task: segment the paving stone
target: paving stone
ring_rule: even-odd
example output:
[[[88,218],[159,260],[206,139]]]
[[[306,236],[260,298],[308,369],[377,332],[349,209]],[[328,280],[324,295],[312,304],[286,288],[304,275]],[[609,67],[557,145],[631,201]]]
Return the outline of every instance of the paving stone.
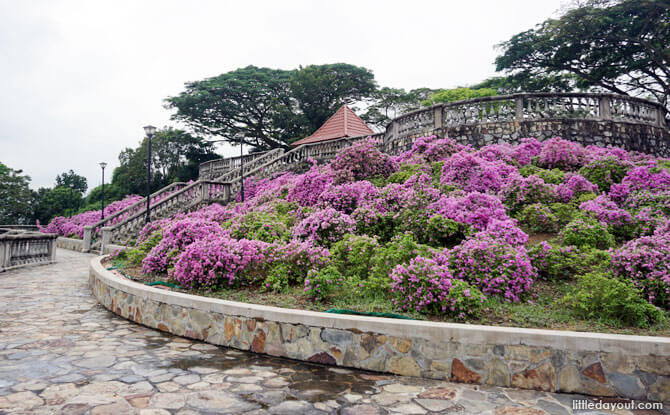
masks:
[[[312,405],[307,402],[301,401],[286,401],[270,408],[269,407],[269,412],[273,415],[292,415],[303,414],[312,409]]]

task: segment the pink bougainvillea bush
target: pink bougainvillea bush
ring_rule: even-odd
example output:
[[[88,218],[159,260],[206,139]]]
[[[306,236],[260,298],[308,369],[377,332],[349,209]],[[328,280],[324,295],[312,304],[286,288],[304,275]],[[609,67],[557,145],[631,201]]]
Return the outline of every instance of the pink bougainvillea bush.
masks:
[[[494,144],[477,149],[457,143],[450,138],[419,137],[409,151],[391,156],[383,153],[376,141],[364,140],[342,150],[330,163],[315,164],[302,174],[291,172],[245,181],[245,198],[224,206],[216,204],[147,225],[140,236],[137,247],[145,273],[165,276],[190,289],[249,289],[278,292],[300,292],[304,301],[325,302],[353,296],[370,296],[372,303],[387,301],[396,311],[439,315],[455,319],[468,319],[504,304],[533,304],[549,283],[562,285],[551,301],[559,301],[563,293],[577,287],[577,276],[599,273],[597,278],[615,278],[645,301],[667,310],[670,285],[669,253],[670,161],[616,148],[586,147],[557,137],[543,142],[529,137],[517,144]],[[52,226],[66,227],[59,218]],[[570,298],[589,298],[572,293]]]
[[[42,226],[37,222],[38,229],[44,233],[55,233],[62,236],[70,237],[83,238],[84,231],[84,227],[94,225],[101,221],[101,210],[92,210],[68,217],[59,216],[52,219],[48,225]],[[119,201],[112,202],[104,208],[104,216],[108,217],[144,199],[137,195],[130,195]]]

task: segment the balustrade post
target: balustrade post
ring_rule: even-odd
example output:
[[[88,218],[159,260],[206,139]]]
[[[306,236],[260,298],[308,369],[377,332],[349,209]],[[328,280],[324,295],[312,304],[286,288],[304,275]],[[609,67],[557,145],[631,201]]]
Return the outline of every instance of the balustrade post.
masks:
[[[438,132],[436,134],[441,136],[443,133],[443,107],[442,105],[438,105],[433,109],[433,113],[434,123],[433,128],[434,132]]]
[[[48,255],[50,259],[50,262],[53,263],[56,261],[56,238],[53,238],[48,240]]]
[[[91,247],[92,239],[92,235],[93,227],[91,226],[84,227],[83,241],[83,245],[82,252],[86,253],[90,251]]]
[[[101,230],[102,235],[101,240],[100,255],[104,255],[105,250],[104,250],[107,245],[111,244],[112,238],[112,232],[113,232],[111,227],[103,227]]]
[[[200,202],[209,202],[210,199],[209,194],[210,184],[206,182],[201,182],[200,187],[199,203]]]
[[[10,241],[8,240],[0,240],[0,272],[5,271],[3,270],[9,266],[10,253],[9,249],[10,245]]]
[[[523,97],[519,97],[515,98],[515,120],[518,121],[523,121],[524,116],[523,111]]]
[[[611,108],[611,102],[609,97],[605,96],[601,96],[600,98],[599,96],[599,114],[601,119],[606,120],[610,120],[612,119]]]

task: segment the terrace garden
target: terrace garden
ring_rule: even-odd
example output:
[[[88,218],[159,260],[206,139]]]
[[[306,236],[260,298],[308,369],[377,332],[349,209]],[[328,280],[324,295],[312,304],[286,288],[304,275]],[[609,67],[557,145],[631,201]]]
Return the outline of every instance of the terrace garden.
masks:
[[[586,147],[558,138],[540,142],[532,138],[522,140],[521,145],[494,144],[479,149],[463,146],[447,138],[422,137],[406,152],[393,157],[380,152],[373,141],[361,141],[339,153],[329,164],[311,166],[305,173],[286,172],[268,179],[248,179],[245,184],[245,202],[216,205],[148,224],[130,249],[113,255],[111,263],[129,277],[146,282],[165,281],[186,292],[232,300],[312,310],[343,309],[356,311],[392,313],[410,318],[498,325],[659,335],[669,335],[670,275],[670,160],[613,148]]]

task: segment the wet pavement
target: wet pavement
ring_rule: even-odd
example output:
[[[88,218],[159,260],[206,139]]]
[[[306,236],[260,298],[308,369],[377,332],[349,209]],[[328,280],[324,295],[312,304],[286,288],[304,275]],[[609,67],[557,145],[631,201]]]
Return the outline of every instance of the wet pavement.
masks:
[[[582,410],[572,411],[573,399],[595,402],[591,397],[458,384],[317,365],[257,355],[164,334],[120,318],[98,305],[88,288],[88,262],[93,256],[59,249],[56,264],[18,269],[0,274],[0,414],[139,414],[143,415],[186,414],[333,414],[346,415],[389,414],[485,414],[510,415],[634,413],[654,414],[664,412],[619,410],[615,412]]]

